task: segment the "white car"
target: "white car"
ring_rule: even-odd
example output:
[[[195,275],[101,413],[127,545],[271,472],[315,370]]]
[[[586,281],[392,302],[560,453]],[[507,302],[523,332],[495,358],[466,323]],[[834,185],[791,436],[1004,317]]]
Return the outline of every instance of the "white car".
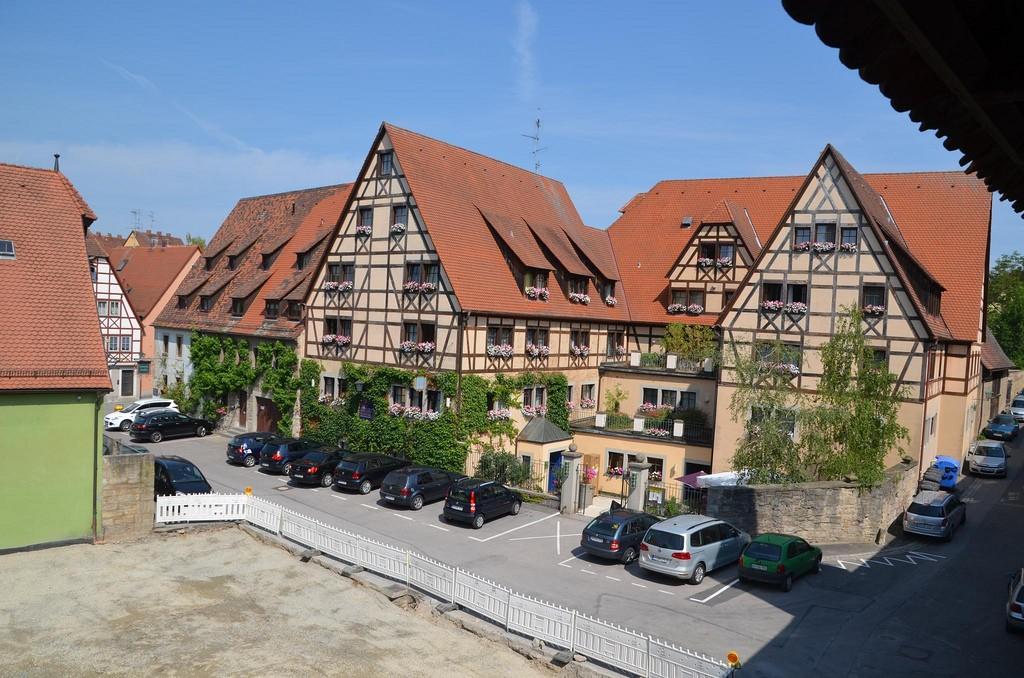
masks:
[[[1019,423],[1024,422],[1024,397],[1017,395],[1008,409],[1008,413],[1013,415],[1014,419]]]
[[[139,412],[163,408],[178,411],[178,407],[174,400],[164,398],[150,398],[137,401],[121,410],[112,412],[104,417],[104,429],[111,429],[118,428],[123,431],[128,431],[135,417]]]
[[[995,440],[979,440],[971,444],[965,460],[965,467],[972,473],[981,475],[1000,476],[1006,477],[1007,471],[1007,460],[1008,454],[1003,443]]]

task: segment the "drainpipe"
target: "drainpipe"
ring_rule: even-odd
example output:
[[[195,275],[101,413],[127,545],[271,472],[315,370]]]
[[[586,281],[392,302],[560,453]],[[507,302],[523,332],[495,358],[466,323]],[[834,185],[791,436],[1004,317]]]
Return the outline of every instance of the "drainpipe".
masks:
[[[97,455],[97,452],[102,452],[101,445],[98,441],[101,434],[99,427],[99,416],[101,408],[102,398],[97,391],[94,395],[95,401],[94,405],[92,445],[93,449],[92,461],[93,473],[92,493],[93,497],[92,504],[92,521],[93,543],[97,543],[99,532],[99,527],[98,523],[99,515],[98,469],[101,461],[102,454]],[[100,450],[97,449],[97,445],[100,445]]]

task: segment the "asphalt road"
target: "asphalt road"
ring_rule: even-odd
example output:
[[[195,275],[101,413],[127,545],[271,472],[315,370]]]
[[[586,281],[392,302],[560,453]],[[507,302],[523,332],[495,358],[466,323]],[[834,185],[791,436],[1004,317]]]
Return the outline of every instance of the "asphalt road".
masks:
[[[367,496],[289,485],[286,478],[225,463],[226,438],[216,435],[205,438],[174,440],[148,446],[155,454],[179,454],[198,464],[217,492],[237,492],[250,485],[256,495],[354,532],[413,549],[441,561],[458,566],[520,591],[723,658],[731,650],[744,660],[744,676],[861,676],[1024,675],[1024,636],[1007,635],[1002,625],[1007,574],[1024,563],[1024,447],[1014,442],[1009,479],[964,478],[961,491],[968,508],[968,522],[950,543],[901,537],[881,551],[871,545],[826,547],[823,572],[798,580],[790,594],[767,586],[737,583],[735,565],[712,573],[699,587],[581,554],[577,546],[586,520],[527,505],[519,515],[496,519],[477,531],[441,520],[441,504],[429,504],[419,512],[383,506],[376,491]]]

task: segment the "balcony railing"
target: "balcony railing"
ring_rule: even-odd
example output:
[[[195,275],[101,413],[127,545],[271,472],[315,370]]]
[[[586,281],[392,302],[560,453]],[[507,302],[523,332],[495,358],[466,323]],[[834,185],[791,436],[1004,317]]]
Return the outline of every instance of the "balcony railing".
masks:
[[[686,360],[675,354],[657,353],[653,352],[645,353],[634,351],[620,357],[610,357],[603,362],[601,366],[631,369],[643,369],[672,372],[682,374],[705,375],[713,375],[715,370],[714,361],[710,359],[702,361],[692,361]]]
[[[591,410],[573,412],[570,417],[570,427],[575,431],[582,431],[633,436],[650,440],[663,440],[676,443],[711,446],[714,438],[714,428],[700,424],[688,423],[681,419],[638,415],[633,416],[623,413],[595,412]]]

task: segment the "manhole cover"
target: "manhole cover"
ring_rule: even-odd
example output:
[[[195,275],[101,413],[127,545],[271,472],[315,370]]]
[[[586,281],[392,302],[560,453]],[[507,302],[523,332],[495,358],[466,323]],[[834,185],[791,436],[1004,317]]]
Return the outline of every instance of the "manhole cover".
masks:
[[[286,485],[283,486],[279,486],[274,489],[281,492],[287,491],[292,488]]]

